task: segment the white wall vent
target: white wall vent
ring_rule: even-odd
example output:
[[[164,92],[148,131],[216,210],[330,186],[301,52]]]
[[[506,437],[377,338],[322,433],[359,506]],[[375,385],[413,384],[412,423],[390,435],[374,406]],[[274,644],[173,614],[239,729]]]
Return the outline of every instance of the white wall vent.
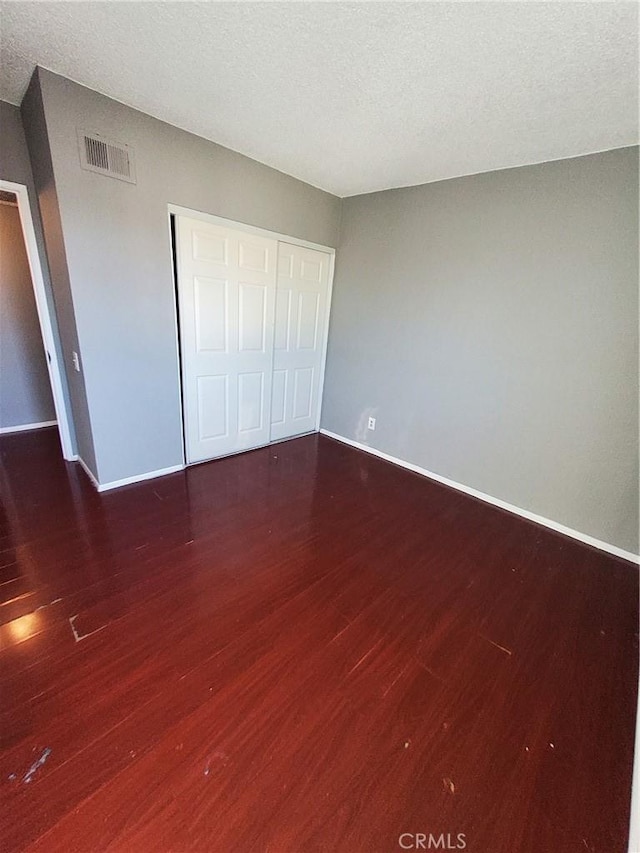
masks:
[[[80,162],[83,169],[105,175],[132,183],[136,183],[133,149],[126,145],[107,138],[101,134],[85,131],[78,129],[78,138],[80,158]]]

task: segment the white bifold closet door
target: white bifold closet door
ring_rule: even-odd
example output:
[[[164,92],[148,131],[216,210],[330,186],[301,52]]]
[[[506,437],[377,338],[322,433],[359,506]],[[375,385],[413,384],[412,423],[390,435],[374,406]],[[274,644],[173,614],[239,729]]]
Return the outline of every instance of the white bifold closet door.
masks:
[[[176,217],[176,256],[186,461],[193,463],[246,450],[317,429],[327,328],[330,254],[215,223],[180,215]]]
[[[272,381],[273,338],[278,241],[181,216],[176,218],[176,234],[185,439],[187,462],[192,463],[264,445],[270,442],[270,409]]]
[[[271,439],[276,440],[316,430],[320,398],[322,373],[327,329],[327,308],[330,256],[326,253],[281,242],[278,247],[277,285],[275,323],[271,425]]]

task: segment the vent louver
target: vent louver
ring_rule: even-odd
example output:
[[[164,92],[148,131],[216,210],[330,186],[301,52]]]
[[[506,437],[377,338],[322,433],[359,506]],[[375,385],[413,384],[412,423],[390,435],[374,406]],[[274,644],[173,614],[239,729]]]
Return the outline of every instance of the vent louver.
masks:
[[[132,183],[136,183],[134,165],[133,150],[128,146],[106,138],[99,134],[78,130],[78,137],[81,165],[83,169],[112,177]]]

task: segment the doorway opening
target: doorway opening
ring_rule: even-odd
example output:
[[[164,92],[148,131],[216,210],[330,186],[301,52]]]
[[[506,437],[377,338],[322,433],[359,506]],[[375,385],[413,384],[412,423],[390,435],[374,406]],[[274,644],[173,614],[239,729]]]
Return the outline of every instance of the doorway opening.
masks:
[[[0,238],[3,244],[0,254],[0,292],[2,333],[0,337],[0,358],[2,362],[2,386],[0,390],[0,434],[57,425],[63,456],[68,461],[75,461],[70,426],[63,391],[61,369],[56,348],[52,322],[26,185],[0,180]]]

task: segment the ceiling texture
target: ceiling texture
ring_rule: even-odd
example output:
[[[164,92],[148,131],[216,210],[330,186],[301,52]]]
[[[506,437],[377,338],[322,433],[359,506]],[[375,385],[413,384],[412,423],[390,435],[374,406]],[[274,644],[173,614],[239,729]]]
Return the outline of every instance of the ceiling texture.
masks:
[[[36,63],[149,114],[221,144],[341,197],[574,156],[638,143],[638,5],[634,2],[416,2],[233,2],[83,2],[61,3],[1,2],[0,7],[0,99],[19,105]]]

